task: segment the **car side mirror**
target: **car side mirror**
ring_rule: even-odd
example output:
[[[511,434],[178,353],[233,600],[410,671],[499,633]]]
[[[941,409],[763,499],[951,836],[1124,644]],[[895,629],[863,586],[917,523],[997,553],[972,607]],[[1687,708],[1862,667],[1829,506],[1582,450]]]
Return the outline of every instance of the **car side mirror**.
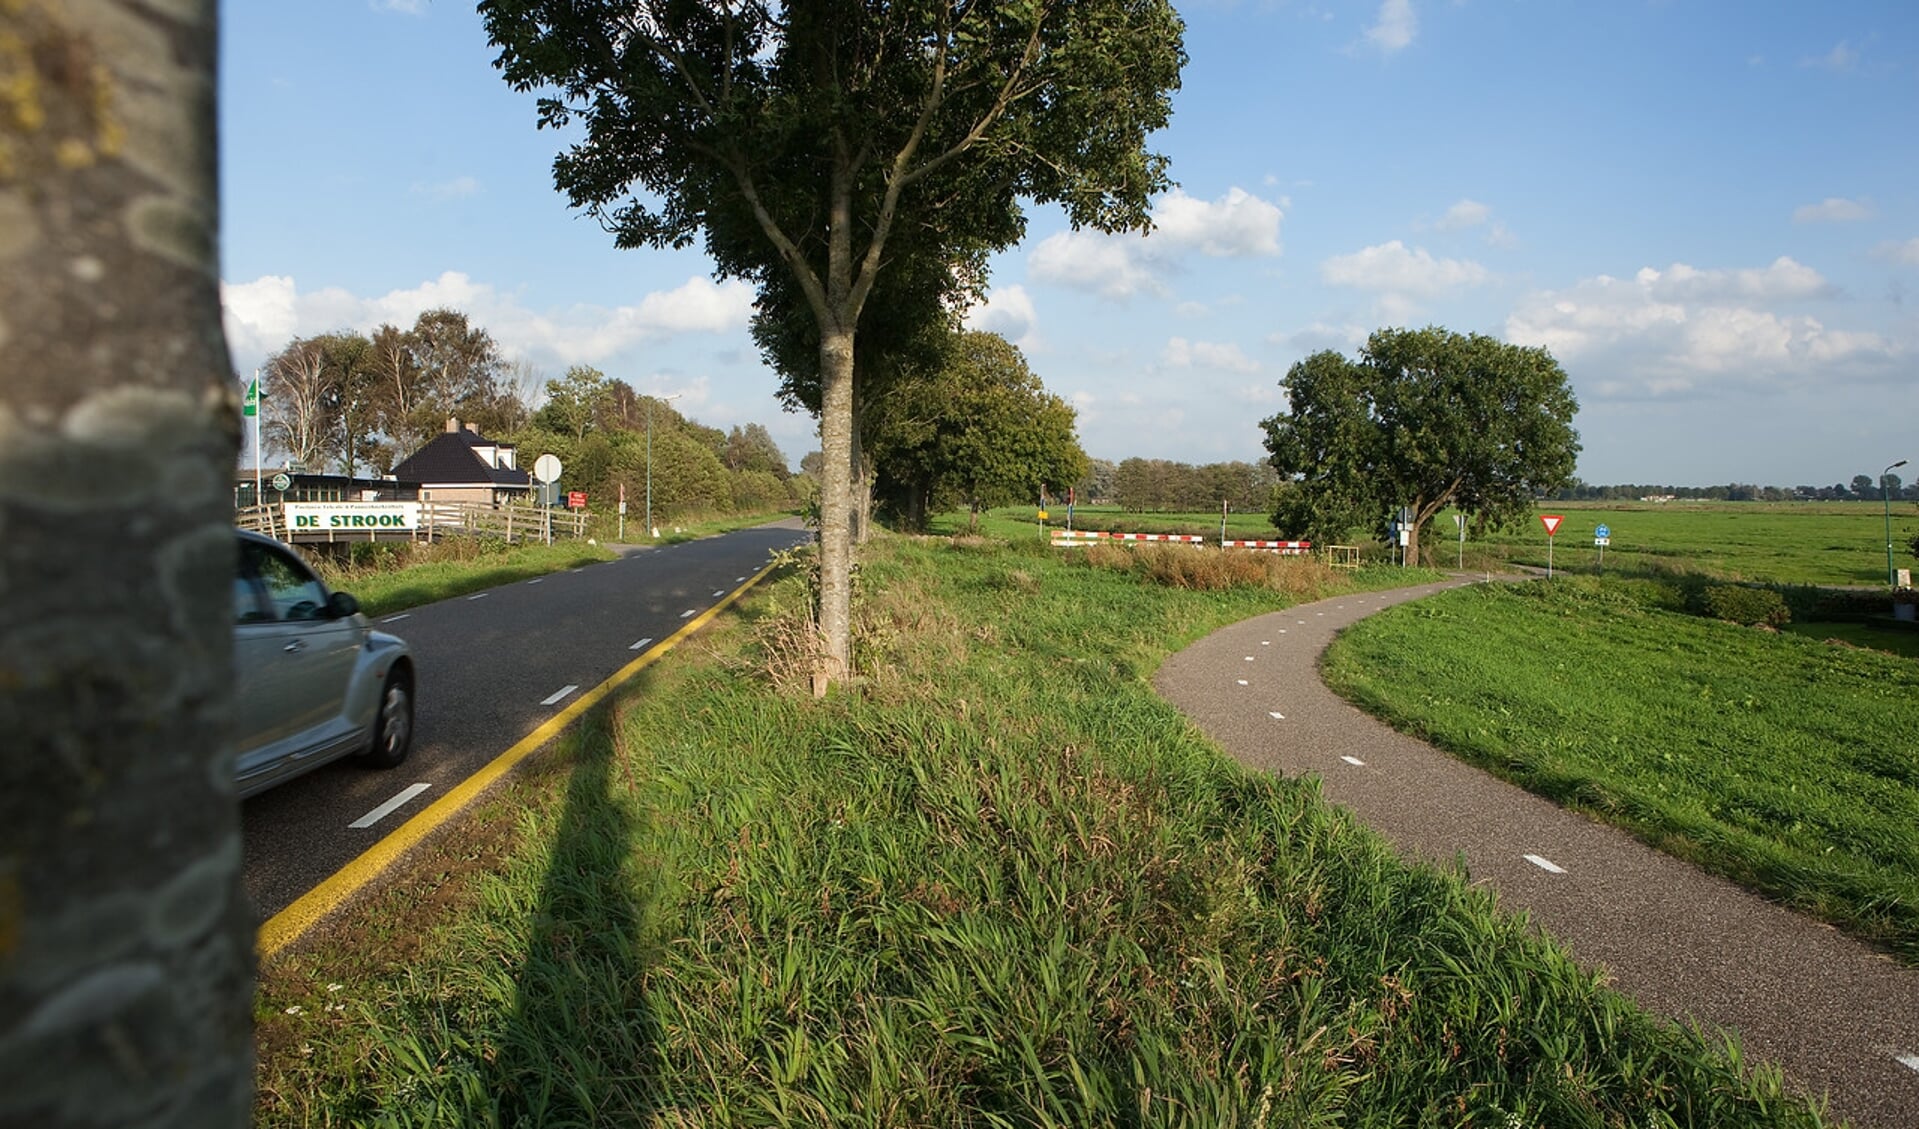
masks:
[[[349,617],[356,614],[360,611],[360,606],[356,598],[349,593],[336,591],[330,594],[327,606],[329,617],[335,619]]]

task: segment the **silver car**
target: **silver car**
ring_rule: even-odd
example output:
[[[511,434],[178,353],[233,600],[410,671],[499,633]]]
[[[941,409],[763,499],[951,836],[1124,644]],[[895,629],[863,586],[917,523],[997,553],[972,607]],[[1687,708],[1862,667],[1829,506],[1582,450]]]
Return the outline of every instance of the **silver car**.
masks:
[[[414,667],[408,647],[400,638],[372,628],[349,593],[329,591],[294,551],[274,539],[238,530],[238,549],[234,588],[234,655],[237,678],[236,777],[240,797],[248,797],[347,754],[370,767],[391,768],[403,762],[410,748],[413,726]]]

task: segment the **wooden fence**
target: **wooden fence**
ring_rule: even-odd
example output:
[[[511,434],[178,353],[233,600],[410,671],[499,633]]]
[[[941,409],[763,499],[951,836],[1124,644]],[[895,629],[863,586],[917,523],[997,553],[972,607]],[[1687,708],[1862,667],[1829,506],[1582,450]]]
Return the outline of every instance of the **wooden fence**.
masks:
[[[414,530],[288,530],[281,505],[248,506],[235,509],[235,525],[293,543],[347,543],[378,540],[433,540],[448,536],[497,537],[511,543],[546,539],[549,519],[552,538],[585,538],[590,515],[585,511],[515,507],[498,508],[474,503],[435,503],[421,503],[420,526]]]

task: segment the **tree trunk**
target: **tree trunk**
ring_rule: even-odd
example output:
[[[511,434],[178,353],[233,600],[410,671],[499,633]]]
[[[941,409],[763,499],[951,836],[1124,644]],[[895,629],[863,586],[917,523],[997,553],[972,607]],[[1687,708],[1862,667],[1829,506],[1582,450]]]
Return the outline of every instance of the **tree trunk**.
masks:
[[[237,391],[221,330],[216,250],[215,5],[212,0],[158,5],[127,0],[25,0],[0,6],[0,67],[40,115],[0,115],[0,347],[0,733],[0,1079],[0,1124],[45,1127],[243,1127],[251,1107],[253,916],[240,886],[241,850],[230,751],[231,482],[238,445]]]
[[[843,679],[850,668],[851,576],[854,553],[852,522],[853,410],[853,331],[845,325],[821,326],[822,409],[820,426],[822,449],[820,517],[821,571],[819,622],[822,652],[812,685],[816,695],[823,694],[830,683]]]

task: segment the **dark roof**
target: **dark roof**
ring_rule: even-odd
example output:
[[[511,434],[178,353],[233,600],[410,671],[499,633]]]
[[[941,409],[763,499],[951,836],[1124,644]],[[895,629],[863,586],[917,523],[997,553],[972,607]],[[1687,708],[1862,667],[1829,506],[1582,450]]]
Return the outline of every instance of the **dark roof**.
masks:
[[[507,488],[530,488],[531,478],[524,469],[489,467],[473,448],[481,445],[513,450],[513,445],[490,440],[479,434],[463,428],[457,431],[443,432],[419,450],[392,468],[394,478],[419,483],[425,487],[487,484]]]

